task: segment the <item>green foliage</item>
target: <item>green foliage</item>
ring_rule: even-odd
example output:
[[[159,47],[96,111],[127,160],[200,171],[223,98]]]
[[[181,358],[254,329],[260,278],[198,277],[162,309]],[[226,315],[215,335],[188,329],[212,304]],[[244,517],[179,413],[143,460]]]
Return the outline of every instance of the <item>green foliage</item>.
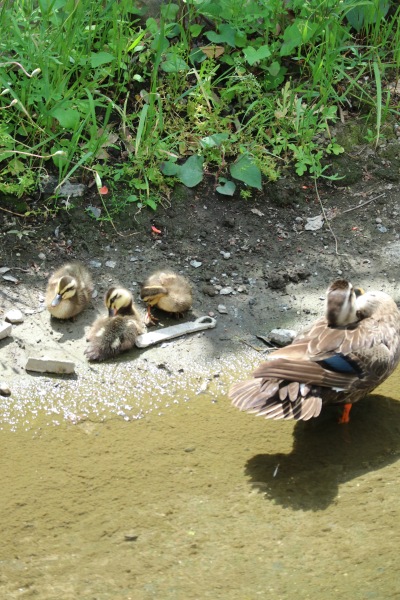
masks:
[[[338,106],[356,105],[374,112],[376,126],[367,133],[370,140],[379,140],[383,123],[391,111],[398,116],[398,108],[385,87],[385,76],[400,67],[400,8],[388,0],[246,0],[245,6],[236,0],[189,0],[162,4],[160,19],[138,20],[139,11],[132,0],[93,2],[86,0],[25,0],[21,2],[6,0],[0,5],[0,29],[9,34],[0,36],[0,192],[21,196],[33,190],[45,169],[57,172],[60,182],[73,176],[94,181],[100,191],[105,181],[109,194],[101,200],[112,210],[122,210],[130,204],[155,210],[163,193],[178,180],[191,188],[201,181],[205,173],[218,172],[218,193],[231,196],[241,181],[241,196],[248,197],[249,189],[261,189],[263,177],[274,181],[285,168],[293,166],[299,177],[307,173],[319,178],[326,176],[326,158],[344,151],[330,134],[330,125],[337,120]]]

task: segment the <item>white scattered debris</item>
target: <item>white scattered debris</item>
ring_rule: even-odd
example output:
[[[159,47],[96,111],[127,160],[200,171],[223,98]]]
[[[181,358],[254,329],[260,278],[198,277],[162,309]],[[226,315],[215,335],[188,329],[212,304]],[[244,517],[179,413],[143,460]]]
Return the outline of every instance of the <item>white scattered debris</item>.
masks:
[[[9,323],[2,322],[1,324],[0,322],[0,340],[5,338],[11,335],[12,329],[12,325]]]
[[[251,210],[250,208],[250,212],[251,212],[256,215],[261,217],[265,216],[263,212],[256,208],[252,208]]]
[[[196,261],[197,260],[192,260],[191,262],[190,260],[190,265],[195,268],[200,268],[198,267],[202,266],[202,262]]]
[[[220,251],[220,253],[223,257],[226,260],[230,258],[231,257],[231,253],[229,252]]]
[[[94,268],[99,268],[103,265],[102,264],[100,261],[93,260],[92,259],[89,263],[90,266]]]
[[[322,228],[324,223],[324,219],[322,214],[320,214],[315,217],[309,218],[307,218],[307,221],[304,227],[305,230],[315,231],[320,229]]]
[[[14,324],[22,323],[24,320],[24,316],[22,312],[18,309],[12,309],[6,313],[4,317],[7,322]]]
[[[114,269],[116,265],[116,262],[114,261],[107,261],[105,262],[105,266],[106,266],[110,268]]]
[[[234,290],[233,289],[232,287],[225,287],[221,289],[220,288],[219,294],[222,295],[227,295],[232,294]]]

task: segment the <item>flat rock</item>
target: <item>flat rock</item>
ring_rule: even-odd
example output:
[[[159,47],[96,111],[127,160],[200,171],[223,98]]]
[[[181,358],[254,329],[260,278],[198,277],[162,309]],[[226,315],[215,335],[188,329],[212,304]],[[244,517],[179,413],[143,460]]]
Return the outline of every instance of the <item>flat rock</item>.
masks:
[[[24,316],[22,312],[18,309],[12,309],[5,314],[5,321],[14,324],[22,323],[24,320]]]
[[[2,322],[1,324],[0,322],[0,339],[6,338],[7,337],[11,335],[12,329],[12,325],[9,323]]]
[[[71,374],[75,372],[75,363],[71,361],[63,360],[57,360],[46,358],[37,358],[29,357],[25,369],[28,371],[32,371],[44,373],[67,374]]]

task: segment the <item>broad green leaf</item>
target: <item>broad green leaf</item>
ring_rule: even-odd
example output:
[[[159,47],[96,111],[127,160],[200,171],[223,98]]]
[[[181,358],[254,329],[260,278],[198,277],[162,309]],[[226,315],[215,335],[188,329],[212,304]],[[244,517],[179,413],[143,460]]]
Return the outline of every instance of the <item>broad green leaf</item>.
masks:
[[[279,74],[281,67],[280,63],[276,61],[275,61],[268,67],[268,71],[272,77],[276,77]]]
[[[231,26],[226,24],[221,24],[219,28],[219,34],[213,31],[209,31],[205,33],[206,37],[212,42],[217,43],[226,43],[232,47],[236,47],[235,37],[236,33],[235,29]]]
[[[107,52],[99,52],[97,53],[91,53],[91,57],[90,60],[92,68],[97,68],[102,65],[107,64],[115,60],[115,56]]]
[[[165,19],[167,21],[172,21],[176,19],[177,14],[179,10],[179,6],[177,4],[171,3],[161,4],[161,14]]]
[[[206,148],[219,147],[221,144],[229,139],[229,134],[227,133],[220,133],[218,134],[214,134],[210,136],[205,137],[200,140],[200,143],[203,148]]]
[[[193,37],[198,37],[200,34],[203,28],[203,26],[198,24],[192,24],[189,29],[192,36]]]
[[[168,176],[172,176],[177,175],[178,172],[180,167],[175,162],[169,161],[165,161],[161,163],[160,168],[161,172],[165,175]]]
[[[301,45],[302,41],[302,35],[297,25],[297,22],[296,22],[286,28],[284,32],[283,39],[284,37],[284,42],[281,47],[280,54],[282,56],[286,56],[290,55],[295,48]]]
[[[257,50],[250,46],[243,49],[243,51],[246,60],[249,64],[251,66],[257,62],[258,62],[265,58],[270,57],[271,53],[267,45],[264,45],[257,49]]]
[[[236,185],[234,182],[221,177],[219,180],[220,184],[216,189],[217,192],[224,195],[233,196],[234,193],[236,189]]]
[[[51,113],[52,116],[58,120],[61,126],[66,129],[75,129],[80,121],[80,114],[77,110],[69,109],[55,108]]]
[[[172,73],[176,73],[181,71],[185,71],[189,70],[189,67],[185,61],[178,56],[170,52],[166,54],[165,61],[161,65],[161,69],[165,72]]]
[[[196,155],[192,155],[194,156],[189,157],[185,163],[179,167],[179,171],[177,176],[181,182],[185,185],[190,188],[195,186],[202,181],[203,177],[203,157]]]
[[[254,187],[261,190],[261,172],[258,166],[255,164],[250,156],[246,154],[241,155],[235,163],[231,165],[230,170],[231,176],[243,182],[249,186]]]

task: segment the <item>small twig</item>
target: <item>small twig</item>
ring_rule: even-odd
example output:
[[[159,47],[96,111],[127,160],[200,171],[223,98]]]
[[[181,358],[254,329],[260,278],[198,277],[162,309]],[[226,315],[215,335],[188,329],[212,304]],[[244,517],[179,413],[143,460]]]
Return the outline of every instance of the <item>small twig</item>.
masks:
[[[250,347],[254,350],[260,353],[261,352],[265,351],[264,350],[263,348],[259,348],[242,338],[237,338],[238,340],[239,341],[246,345]]]
[[[384,193],[382,193],[377,196],[366,201],[358,205],[345,210],[340,214],[342,214],[355,210],[364,206],[374,201],[382,196],[384,196]]]
[[[12,214],[19,217],[26,217],[26,215],[24,214],[17,213],[15,212],[2,207],[0,207],[0,211],[1,210],[10,214]]]
[[[322,203],[322,201],[319,194],[317,185],[317,181],[318,180],[314,179],[315,190],[322,212],[325,222],[333,237],[335,242],[335,254],[338,256],[347,256],[344,254],[340,254],[338,251],[338,243],[337,238],[335,234],[332,229],[327,217],[326,212]]]

